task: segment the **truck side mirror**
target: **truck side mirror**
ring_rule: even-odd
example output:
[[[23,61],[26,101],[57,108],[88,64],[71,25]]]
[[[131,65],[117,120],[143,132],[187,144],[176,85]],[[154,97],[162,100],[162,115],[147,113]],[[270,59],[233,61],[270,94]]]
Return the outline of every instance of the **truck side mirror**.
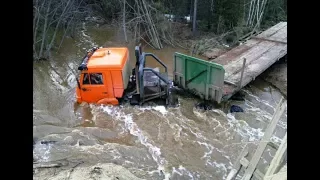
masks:
[[[78,78],[76,77],[77,84],[79,89],[81,89],[80,83]]]

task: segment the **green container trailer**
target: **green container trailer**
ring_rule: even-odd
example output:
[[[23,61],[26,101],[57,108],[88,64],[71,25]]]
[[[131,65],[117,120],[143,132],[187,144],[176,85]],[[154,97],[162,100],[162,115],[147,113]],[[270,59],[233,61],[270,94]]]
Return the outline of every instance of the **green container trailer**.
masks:
[[[192,92],[196,95],[203,99],[208,100],[215,101],[220,103],[222,98],[223,92],[224,79],[225,71],[222,65],[207,61],[197,58],[176,52],[174,55],[174,65],[173,80],[175,84],[184,89]]]

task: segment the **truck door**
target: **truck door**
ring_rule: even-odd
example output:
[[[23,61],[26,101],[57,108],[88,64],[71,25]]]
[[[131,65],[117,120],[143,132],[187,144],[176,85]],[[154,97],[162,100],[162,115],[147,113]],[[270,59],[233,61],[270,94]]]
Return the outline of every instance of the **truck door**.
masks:
[[[83,101],[90,103],[95,103],[100,100],[107,97],[107,86],[106,79],[103,74],[104,73],[95,72],[92,72],[88,73],[82,73],[81,78],[81,96]]]

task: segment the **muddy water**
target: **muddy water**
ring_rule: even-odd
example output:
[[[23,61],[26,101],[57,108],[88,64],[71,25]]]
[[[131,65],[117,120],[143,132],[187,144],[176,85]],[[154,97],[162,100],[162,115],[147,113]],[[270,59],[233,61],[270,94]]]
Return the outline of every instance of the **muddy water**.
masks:
[[[75,104],[75,93],[77,69],[85,50],[95,45],[120,46],[127,45],[131,50],[131,60],[134,61],[133,52],[134,45],[121,43],[120,35],[108,29],[98,30],[84,29],[79,40],[67,39],[59,53],[53,53],[53,57],[50,61],[34,63],[34,83],[33,87],[34,93],[34,121],[34,138],[37,140],[33,150],[35,162],[47,162],[66,161],[70,164],[81,161],[86,165],[101,163],[113,163],[123,166],[136,176],[145,179],[225,179],[232,165],[245,144],[249,144],[250,152],[256,148],[258,140],[262,137],[266,127],[270,121],[276,106],[282,96],[280,92],[258,78],[243,90],[245,101],[229,101],[226,108],[233,104],[239,105],[244,109],[245,113],[230,113],[225,109],[217,109],[205,111],[195,109],[194,105],[200,99],[192,98],[179,98],[180,107],[167,109],[162,106],[98,106],[85,104],[79,105]],[[160,51],[153,50],[145,46],[144,51],[153,53],[168,65],[169,74],[172,72],[172,58],[174,52],[189,53],[184,50],[167,47]],[[278,125],[274,137],[271,139],[279,145],[287,127],[286,111]],[[263,171],[275,152],[272,148],[267,148],[258,166]],[[158,66],[152,59],[147,61],[147,65]],[[42,175],[39,179],[46,179]]]

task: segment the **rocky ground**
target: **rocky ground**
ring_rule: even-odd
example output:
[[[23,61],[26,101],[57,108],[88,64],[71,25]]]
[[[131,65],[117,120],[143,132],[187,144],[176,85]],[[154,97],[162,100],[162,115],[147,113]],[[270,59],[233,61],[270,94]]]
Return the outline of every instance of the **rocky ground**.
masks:
[[[127,179],[134,180],[141,180],[138,178],[125,168],[121,166],[110,163],[100,163],[93,165],[80,165],[83,163],[79,161],[79,163],[70,168],[64,169],[57,169],[61,164],[51,164],[52,167],[43,165],[38,167],[34,169],[34,173],[33,180],[39,179],[43,179],[43,177],[51,177],[50,180],[66,180],[64,179],[73,180],[94,180],[98,179],[109,180],[123,180]]]

